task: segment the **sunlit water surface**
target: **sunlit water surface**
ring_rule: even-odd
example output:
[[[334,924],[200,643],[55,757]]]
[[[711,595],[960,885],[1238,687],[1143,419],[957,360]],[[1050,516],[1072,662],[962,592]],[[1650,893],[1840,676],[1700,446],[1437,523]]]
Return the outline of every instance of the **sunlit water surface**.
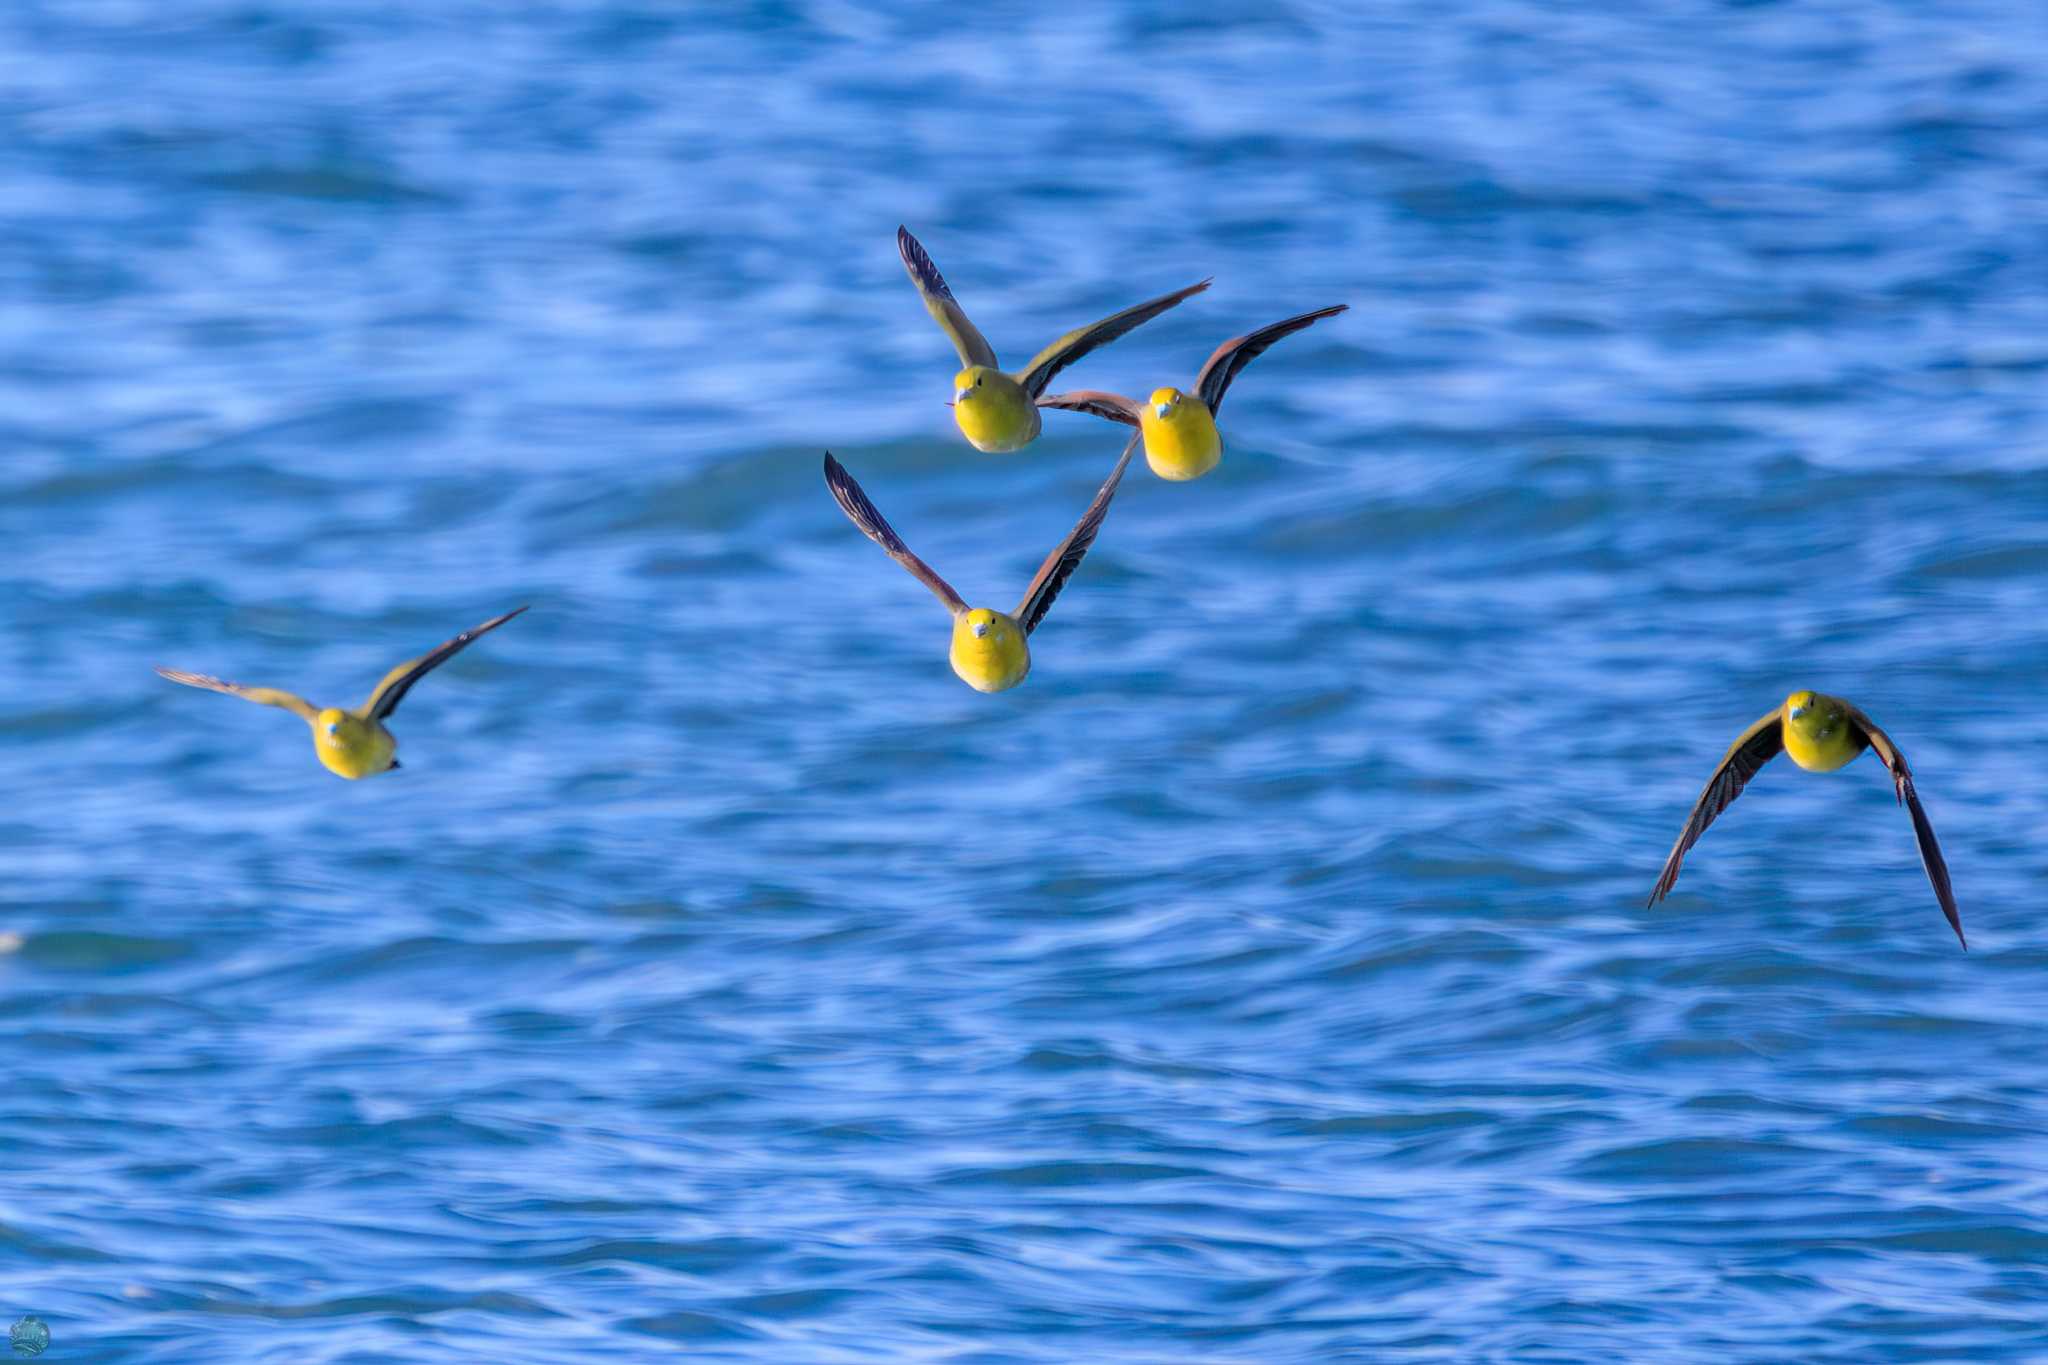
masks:
[[[664,6],[54,1],[0,7],[0,445],[0,1317],[48,1320],[52,1361],[1860,1362],[2048,1360],[2043,666],[2048,666],[2048,30],[2026,4],[1660,6],[1657,18],[1528,3],[1262,4],[1256,16],[1183,18],[1183,7],[765,5],[743,20]],[[1211,273],[1214,289],[1062,377],[1127,392],[1187,378],[1224,336],[1326,302],[1353,309],[1255,361],[1230,396],[1223,468],[1188,486],[1134,474],[1012,693],[977,696],[946,671],[944,614],[834,509],[817,465],[834,448],[919,551],[974,599],[1007,608],[1114,460],[1116,431],[1063,413],[1024,455],[977,456],[950,429],[951,355],[895,260],[895,225],[910,222],[1012,364],[1064,328]],[[1797,685],[1854,697],[1909,753],[1953,867],[1973,952],[1948,935],[1876,762],[1824,779],[1774,765],[1702,844],[1666,906],[1641,904],[1697,788],[1734,734]],[[396,718],[405,770],[351,785],[317,768],[297,720],[159,681],[159,661],[354,703],[392,662],[521,602],[534,609],[421,684]]]

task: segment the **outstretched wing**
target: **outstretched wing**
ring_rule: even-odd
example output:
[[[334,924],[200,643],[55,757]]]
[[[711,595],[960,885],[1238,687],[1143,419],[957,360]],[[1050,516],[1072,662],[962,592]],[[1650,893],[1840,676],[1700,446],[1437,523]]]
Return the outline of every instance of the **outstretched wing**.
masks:
[[[1041,408],[1051,408],[1083,412],[1134,427],[1141,426],[1141,406],[1135,401],[1120,395],[1100,391],[1079,390],[1037,398],[1036,405]]]
[[[1683,858],[1722,811],[1734,801],[1751,778],[1771,759],[1783,751],[1782,708],[1775,709],[1746,729],[1731,746],[1703,790],[1670,853],[1647,904],[1654,906],[1670,892],[1679,874]]]
[[[1874,751],[1893,776],[1897,798],[1909,812],[1923,864],[1944,914],[1965,950],[1967,946],[1946,863],[1927,817],[1917,796],[1911,772],[1903,755],[1889,737],[1859,709],[1845,703],[1849,718],[1865,735]]]
[[[1062,543],[1053,550],[1038,570],[1014,614],[1028,637],[1043,618],[1092,545],[1140,438],[1135,433],[1127,443],[1118,461],[1077,524]]]
[[[1197,394],[1214,415],[1231,383],[1244,366],[1282,338],[1311,326],[1318,321],[1348,310],[1348,305],[1337,305],[1289,318],[1227,341],[1217,348],[1202,368],[1196,382]]]
[[[384,677],[370,695],[361,711],[367,717],[381,721],[391,715],[417,681],[477,639],[527,610],[525,605],[462,633],[438,646],[427,654],[397,666]]]
[[[846,469],[827,451],[824,457],[824,474],[830,490],[844,512],[857,527],[928,588],[955,614],[968,610],[967,604],[951,586],[908,548]]]
[[[203,675],[157,666],[155,671],[169,680],[190,686],[228,694],[256,703],[290,710],[310,723],[315,720],[319,710],[309,702],[291,693],[273,688],[248,686],[207,675]]]
[[[931,315],[953,343],[963,364],[999,368],[993,349],[964,313],[944,279],[921,244],[905,227],[899,225],[898,236],[899,254],[912,281]]]
[[[1042,351],[1015,377],[1034,401],[1044,392],[1050,381],[1060,370],[1182,302],[1187,298],[1208,288],[1211,281],[1206,280],[1124,310],[1100,321],[1067,333]]]

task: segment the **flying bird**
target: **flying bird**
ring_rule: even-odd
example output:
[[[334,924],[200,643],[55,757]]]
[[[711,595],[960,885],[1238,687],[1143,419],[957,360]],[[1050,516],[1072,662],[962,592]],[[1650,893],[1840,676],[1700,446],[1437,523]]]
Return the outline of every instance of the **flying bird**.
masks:
[[[898,246],[905,268],[930,314],[952,342],[964,367],[955,375],[952,405],[956,424],[972,445],[985,452],[1004,453],[1021,449],[1039,436],[1042,424],[1035,402],[1060,370],[1210,286],[1208,279],[1124,310],[1096,323],[1071,331],[1040,351],[1023,370],[1012,373],[1001,370],[993,349],[967,317],[922,245],[906,228],[898,226]]]
[[[1044,560],[1014,612],[1005,613],[989,608],[971,608],[952,587],[907,547],[846,469],[827,451],[823,471],[833,496],[853,523],[939,598],[953,616],[949,662],[957,675],[976,691],[998,692],[1023,682],[1031,666],[1027,638],[1040,623],[1094,541],[1137,444],[1135,436],[1126,445],[1119,460],[1072,531]]]
[[[1088,389],[1040,397],[1037,406],[1086,412],[1140,429],[1148,465],[1163,479],[1185,481],[1201,477],[1219,464],[1223,445],[1214,418],[1236,374],[1277,341],[1348,309],[1348,305],[1336,305],[1292,317],[1226,341],[1212,354],[1195,380],[1192,393],[1170,386],[1154,389],[1145,403],[1117,394]]]
[[[1803,770],[1826,772],[1843,767],[1868,748],[1874,750],[1892,776],[1897,798],[1910,815],[1922,861],[1940,906],[1960,942],[1967,947],[1946,863],[1920,801],[1905,757],[1889,737],[1858,708],[1842,699],[1809,691],[1795,691],[1780,706],[1748,727],[1728,750],[1700,796],[1671,851],[1647,904],[1654,906],[1673,889],[1685,854],[1768,761],[1783,751]]]
[[[358,779],[402,766],[395,756],[397,740],[384,723],[418,680],[476,640],[529,608],[522,606],[450,639],[424,655],[399,665],[386,674],[361,707],[351,710],[332,707],[322,708],[294,694],[274,688],[249,686],[203,675],[158,666],[157,673],[174,682],[233,695],[255,703],[288,709],[310,724],[318,760],[332,772],[346,779]]]

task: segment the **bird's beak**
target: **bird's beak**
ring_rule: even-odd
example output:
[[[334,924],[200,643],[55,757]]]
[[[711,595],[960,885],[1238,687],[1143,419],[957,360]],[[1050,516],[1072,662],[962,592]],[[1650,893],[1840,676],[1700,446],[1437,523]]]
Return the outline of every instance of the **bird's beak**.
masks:
[[[973,635],[977,638],[982,638],[986,636],[988,632],[988,625],[985,623],[977,623],[971,628]]]
[[[1794,706],[1789,709],[1789,716],[1793,719],[1797,719],[1804,715],[1809,708],[1801,706]]]
[[[1167,402],[1163,402],[1154,405],[1155,414],[1162,419],[1168,416],[1173,404]]]
[[[954,403],[964,399],[971,393],[971,388],[966,387],[956,389]]]

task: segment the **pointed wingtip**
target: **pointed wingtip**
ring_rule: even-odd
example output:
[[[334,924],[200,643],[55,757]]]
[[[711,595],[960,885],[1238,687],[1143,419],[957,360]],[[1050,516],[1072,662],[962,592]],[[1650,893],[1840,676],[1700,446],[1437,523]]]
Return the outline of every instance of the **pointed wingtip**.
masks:
[[[464,643],[482,634],[502,626],[530,609],[530,604],[524,604],[493,618],[466,632],[458,639],[463,639]]]
[[[823,474],[828,487],[838,498],[843,490],[858,489],[857,483],[843,464],[837,460],[831,452],[826,451],[823,460]]]

